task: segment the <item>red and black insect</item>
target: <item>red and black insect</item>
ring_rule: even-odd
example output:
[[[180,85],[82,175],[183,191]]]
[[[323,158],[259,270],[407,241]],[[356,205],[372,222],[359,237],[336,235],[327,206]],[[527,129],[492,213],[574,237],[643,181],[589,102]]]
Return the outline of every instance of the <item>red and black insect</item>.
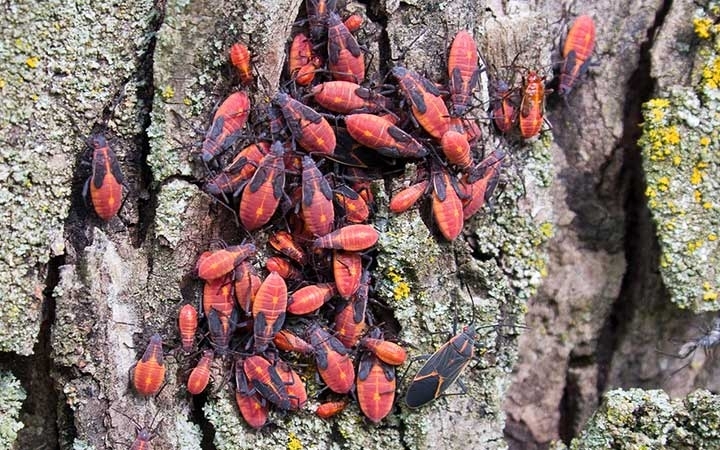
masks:
[[[361,410],[370,421],[374,423],[378,423],[389,414],[392,409],[395,397],[396,385],[395,368],[384,363],[371,353],[365,353],[361,358],[358,369],[357,382],[357,397]]]
[[[313,323],[307,331],[311,345],[312,345],[317,367],[321,377],[331,391],[342,394],[348,393],[352,389],[354,382],[354,370],[352,362],[349,356],[349,352],[340,341],[317,323]]]
[[[208,315],[213,308],[221,315],[226,316],[231,315],[234,306],[233,291],[233,284],[229,275],[224,277],[215,279],[205,282],[203,289],[202,305],[204,314]]]
[[[249,257],[255,254],[257,248],[251,243],[247,244],[235,245],[204,254],[198,260],[196,268],[197,268],[198,277],[204,280],[209,281],[221,278],[231,273],[236,266]]]
[[[302,280],[303,278],[302,272],[287,259],[275,256],[273,257],[269,257],[266,261],[266,267],[269,272],[276,272],[283,278],[287,280]]]
[[[305,151],[326,154],[333,154],[336,144],[336,138],[332,128],[325,118],[311,108],[290,97],[289,95],[281,92],[274,97],[274,101],[281,109],[287,125],[296,141]]]
[[[267,348],[269,343],[272,342],[277,332],[279,332],[285,320],[288,296],[286,283],[282,277],[276,272],[272,272],[263,282],[255,297],[252,308],[254,322],[254,347],[255,353],[263,353]]]
[[[336,332],[337,338],[345,347],[349,349],[354,347],[360,339],[366,328],[365,314],[367,303],[367,299],[359,298],[359,294],[355,294],[351,299],[340,304],[338,308],[335,316],[333,328]]]
[[[339,15],[334,12],[330,12],[327,19],[328,31],[328,67],[334,80],[346,81],[356,83],[361,82],[365,77],[365,64],[363,52],[356,39],[350,32],[341,19]]]
[[[267,423],[269,412],[267,407],[267,403],[260,394],[256,391],[252,382],[247,379],[244,370],[244,360],[238,358],[235,363],[236,388],[235,397],[238,407],[242,416],[248,424],[255,429],[260,429]]]
[[[432,183],[433,187],[432,198],[432,213],[439,231],[448,241],[452,241],[461,233],[463,226],[463,210],[461,201],[455,190],[455,183],[445,168],[440,167],[436,169],[432,176]]]
[[[516,94],[510,87],[506,81],[498,79],[494,81],[493,86],[494,91],[491,97],[491,116],[497,129],[502,133],[509,133],[511,130],[517,118],[518,112]]]
[[[308,21],[309,21],[310,35],[315,42],[320,42],[325,35],[328,25],[327,23],[329,14],[336,11],[337,5],[337,0],[308,0],[305,2]]]
[[[214,356],[214,352],[210,348],[203,351],[201,359],[197,363],[196,367],[192,370],[187,382],[187,389],[190,394],[194,395],[198,395],[203,392],[209,383],[211,366]]]
[[[109,146],[104,136],[99,134],[92,137],[93,156],[92,161],[92,173],[86,182],[83,191],[83,196],[88,199],[88,194],[97,215],[103,220],[108,221],[117,214],[122,204],[122,186],[125,181],[115,154]]]
[[[379,238],[379,234],[372,225],[357,224],[349,225],[332,232],[315,240],[313,244],[314,248],[325,248],[349,251],[360,251],[369,249],[376,244]]]
[[[307,393],[305,385],[299,375],[285,362],[279,359],[275,363],[277,372],[282,380],[285,384],[287,389],[290,406],[289,410],[298,410],[304,406],[307,401]]]
[[[383,339],[382,331],[378,328],[374,328],[369,331],[368,336],[363,337],[359,343],[361,347],[375,354],[381,361],[394,366],[402,365],[407,360],[407,352],[399,345],[393,342],[387,341]]]
[[[243,191],[239,208],[240,221],[248,231],[253,231],[265,225],[274,214],[284,194],[285,178],[284,147],[281,142],[277,141],[271,145],[270,153],[262,158],[252,178]]]
[[[284,230],[280,230],[271,234],[268,239],[268,242],[272,248],[295,261],[301,265],[305,265],[307,262],[307,256],[302,248],[295,240],[291,234]]]
[[[251,178],[263,157],[269,153],[270,145],[265,142],[260,142],[248,146],[241,150],[227,167],[208,181],[205,185],[205,190],[210,194],[219,197],[230,195],[237,197],[247,181]]]
[[[398,81],[405,98],[411,104],[411,111],[413,115],[422,128],[426,130],[430,135],[437,139],[441,139],[444,134],[450,129],[450,115],[437,87],[435,84],[420,75],[401,66],[396,66],[392,69],[392,73]]]
[[[292,79],[298,84],[303,86],[307,86],[313,81],[316,71],[322,67],[322,61],[320,57],[314,53],[312,43],[305,33],[300,33],[294,37],[290,47],[288,59],[289,72]]]
[[[178,318],[178,326],[180,333],[182,345],[182,350],[187,353],[191,352],[193,348],[196,333],[198,325],[198,312],[192,305],[186,304],[180,310]]]
[[[236,43],[231,46],[229,54],[230,56],[230,61],[237,71],[241,81],[243,84],[248,85],[252,83],[253,79],[251,60],[251,55],[249,49],[243,43]]]
[[[243,362],[243,368],[248,381],[252,383],[253,387],[261,396],[281,409],[286,410],[291,409],[291,404],[286,384],[280,376],[275,367],[266,359],[258,355],[247,357]]]
[[[367,222],[370,215],[370,209],[367,204],[367,203],[360,195],[347,185],[338,185],[334,191],[334,197],[335,203],[340,209],[340,213],[346,222],[360,224]]]
[[[577,79],[583,75],[588,69],[595,44],[596,32],[594,21],[588,15],[583,15],[578,17],[570,29],[565,40],[562,53],[563,58],[564,58],[560,74],[559,93],[562,97],[568,95],[572,89]]]
[[[463,194],[461,199],[463,206],[463,217],[465,221],[472,216],[483,207],[486,203],[490,201],[498,182],[503,159],[506,154],[501,150],[495,150],[468,174],[461,179],[458,185],[460,192]]]
[[[441,147],[443,152],[450,163],[456,165],[462,170],[467,170],[473,165],[473,161],[469,142],[464,134],[452,129],[446,132],[442,137],[441,142]]]
[[[397,192],[392,198],[389,204],[389,208],[393,213],[398,214],[405,212],[413,206],[428,189],[429,180],[423,180]]]
[[[478,335],[473,327],[466,327],[463,331],[452,338],[433,354],[415,376],[408,388],[405,401],[410,408],[416,408],[426,404],[442,395],[447,389],[459,376],[472,359],[474,354],[474,345]]]
[[[347,401],[331,401],[320,404],[315,411],[316,415],[324,419],[328,419],[343,411],[347,405]]]
[[[376,150],[382,155],[394,158],[422,158],[428,154],[428,150],[414,138],[386,119],[372,114],[353,114],[345,117],[346,124],[348,133],[358,142],[368,147]]]
[[[223,314],[212,307],[207,315],[207,323],[211,341],[216,353],[221,356],[226,354],[229,348],[230,340],[238,322],[237,309],[233,308],[230,315]]]
[[[332,298],[337,292],[334,283],[321,283],[319,284],[305,286],[292,293],[288,298],[287,307],[287,312],[297,315],[303,315],[308,314],[318,309]]]
[[[248,95],[243,91],[232,93],[220,106],[214,116],[212,124],[205,137],[203,144],[201,158],[204,163],[208,164],[219,154],[233,145],[241,136],[250,111],[250,101]]]
[[[273,341],[277,348],[281,350],[290,352],[291,351],[303,354],[311,354],[313,350],[312,346],[304,340],[287,330],[283,329],[276,334]]]
[[[529,139],[537,135],[541,130],[544,120],[544,100],[545,94],[544,79],[538,75],[535,71],[530,71],[524,80],[523,87],[523,92],[520,109],[519,120],[520,131],[523,138]]]
[[[149,426],[142,426],[134,419],[120,411],[116,410],[118,412],[129,419],[134,425],[136,429],[136,435],[135,439],[130,447],[130,450],[151,450],[150,441],[155,438],[157,434],[157,430],[162,422],[162,419],[154,428],[154,423],[157,415],[154,417]]]
[[[448,85],[450,93],[450,98],[452,106],[452,111],[455,116],[460,116],[466,113],[472,98],[472,92],[477,87],[481,71],[479,65],[479,58],[476,45],[471,35],[466,31],[462,30],[457,33],[450,48],[448,56]]]
[[[346,18],[343,22],[349,31],[352,33],[360,29],[364,21],[363,17],[357,14],[352,14]]]
[[[135,365],[132,378],[134,388],[140,395],[147,396],[151,396],[157,394],[160,390],[164,382],[166,369],[163,359],[162,339],[159,334],[155,334],[151,338],[149,343],[141,359]]]
[[[310,156],[304,155],[302,162],[302,199],[301,206],[302,216],[306,227],[313,235],[322,236],[328,234],[332,231],[334,222],[333,193],[327,180],[320,171],[314,161]]]
[[[250,314],[252,310],[252,305],[257,292],[261,285],[262,281],[253,265],[247,261],[243,261],[242,263],[235,267],[234,276],[234,293],[235,299],[239,306],[246,314]]]
[[[355,294],[360,286],[363,269],[362,262],[362,255],[358,252],[348,252],[336,249],[333,253],[333,274],[337,291],[342,298],[348,299]]]
[[[342,114],[365,113],[377,113],[383,111],[388,111],[391,105],[389,99],[378,93],[375,93],[369,89],[361,86],[359,84],[347,81],[329,81],[313,87],[311,92],[316,102],[328,110]]]

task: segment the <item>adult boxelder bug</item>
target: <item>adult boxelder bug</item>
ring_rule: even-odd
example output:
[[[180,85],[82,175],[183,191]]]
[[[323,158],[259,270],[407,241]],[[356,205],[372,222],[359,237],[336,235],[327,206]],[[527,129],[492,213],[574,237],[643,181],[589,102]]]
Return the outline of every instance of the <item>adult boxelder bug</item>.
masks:
[[[210,376],[210,369],[214,356],[214,352],[210,348],[203,351],[201,359],[198,362],[196,366],[192,371],[187,382],[187,391],[193,395],[198,395],[204,391],[208,384]]]
[[[578,77],[586,72],[590,62],[590,58],[594,49],[596,33],[594,21],[588,15],[583,15],[578,17],[568,32],[563,48],[562,55],[564,59],[560,75],[559,92],[561,96],[565,96],[569,94]]]
[[[283,410],[287,410],[291,409],[291,404],[286,385],[274,366],[266,359],[258,355],[253,355],[244,360],[243,364],[243,368],[249,382],[251,382],[255,390],[263,397]]]
[[[428,150],[408,134],[394,125],[386,119],[372,114],[353,114],[345,117],[346,124],[348,133],[358,142],[368,147],[376,150],[382,155],[394,158],[422,158],[428,154]]]
[[[360,252],[348,252],[336,249],[333,253],[333,274],[337,290],[340,296],[347,299],[356,293],[361,284],[362,266],[362,258]]]
[[[302,199],[301,206],[302,214],[306,227],[315,235],[322,236],[332,232],[334,221],[333,194],[328,182],[318,168],[311,156],[305,155],[302,162]]]
[[[301,246],[294,240],[292,235],[286,231],[280,230],[271,234],[268,239],[268,242],[272,248],[302,265],[307,264],[307,257]]]
[[[473,357],[474,353],[474,346],[477,335],[474,328],[466,327],[463,331],[452,338],[433,354],[415,376],[408,388],[406,396],[406,404],[411,408],[416,408],[426,404],[442,395],[457,378]]]
[[[266,224],[274,214],[284,194],[285,178],[284,148],[281,142],[277,141],[272,146],[269,154],[262,159],[252,178],[243,191],[239,208],[240,221],[249,232],[255,230]]]
[[[434,219],[439,231],[447,240],[451,241],[458,237],[463,227],[463,212],[462,203],[455,189],[453,180],[448,172],[444,168],[440,168],[433,173],[432,178],[433,187],[432,200],[432,210]]]
[[[253,77],[251,63],[251,55],[247,47],[241,43],[236,43],[232,45],[229,53],[231,62],[238,72],[240,79],[243,84],[248,85],[252,83]]]
[[[282,327],[285,320],[287,305],[287,287],[283,278],[277,272],[272,272],[263,282],[256,294],[252,309],[254,321],[254,349],[256,353],[260,353],[266,350],[269,343],[273,341],[275,335]]]
[[[367,418],[374,423],[378,423],[389,414],[392,409],[395,397],[396,385],[395,369],[381,361],[371,353],[365,353],[361,358],[358,369],[357,382],[357,396],[360,408]]]
[[[354,382],[354,369],[348,351],[339,340],[322,327],[314,322],[307,331],[311,345],[312,345],[317,367],[321,377],[327,386],[334,392],[342,394],[348,393],[352,389]]]
[[[182,345],[182,350],[187,353],[192,351],[193,346],[198,325],[198,314],[196,309],[192,305],[186,304],[180,310],[178,318],[178,325],[180,333]]]
[[[352,224],[344,227],[332,232],[315,240],[313,246],[316,248],[325,248],[350,251],[360,251],[368,249],[375,245],[379,238],[379,234],[372,225],[358,224]]]
[[[328,419],[339,413],[344,410],[347,405],[347,401],[332,401],[323,403],[318,406],[315,411],[316,415],[324,419]]]
[[[318,309],[335,295],[337,291],[334,283],[320,283],[320,284],[305,286],[296,291],[289,296],[287,304],[287,311],[293,314],[298,315],[308,314]]]
[[[140,395],[149,396],[157,394],[162,386],[164,381],[166,368],[164,364],[163,358],[162,339],[158,333],[151,337],[148,345],[140,361],[136,363],[133,373],[133,385],[135,389]]]
[[[450,118],[449,113],[437,87],[432,82],[421,76],[401,66],[395,66],[392,70],[392,74],[396,77],[400,85],[401,90],[411,106],[411,111],[413,115],[422,128],[435,138],[440,140],[450,127]]]
[[[392,198],[389,204],[389,209],[394,213],[399,214],[404,212],[411,208],[427,190],[429,182],[427,180],[423,180],[404,189],[396,193]]]
[[[122,204],[122,186],[124,179],[116,156],[109,146],[104,136],[98,134],[92,137],[93,156],[92,163],[92,174],[85,184],[83,191],[85,199],[89,195],[96,214],[103,220],[107,221],[117,214]]]
[[[365,67],[364,54],[357,41],[342,21],[339,15],[332,11],[328,17],[328,67],[334,80],[347,81],[357,83],[361,82],[365,77]]]
[[[245,244],[229,246],[225,248],[217,250],[198,259],[197,266],[198,277],[206,281],[209,281],[221,278],[231,273],[236,266],[256,252],[256,247],[251,243]]]
[[[242,416],[251,427],[257,429],[262,428],[267,422],[269,413],[265,401],[261,396],[254,388],[253,384],[247,378],[244,371],[244,363],[242,359],[236,359],[235,364],[236,388],[235,397],[238,407]]]
[[[242,129],[246,123],[250,110],[250,101],[248,95],[243,91],[232,93],[220,106],[214,116],[212,124],[205,137],[203,144],[201,157],[203,162],[206,164],[210,163],[219,153],[227,149],[235,143],[242,133]]]
[[[374,328],[369,332],[368,336],[363,337],[360,341],[360,346],[374,353],[379,359],[388,364],[396,366],[401,365],[407,360],[407,352],[400,346],[393,342],[387,341],[382,339],[382,331],[378,328]]]
[[[450,48],[448,56],[448,62],[449,88],[453,114],[457,116],[463,115],[467,110],[472,97],[472,91],[478,84],[481,71],[478,65],[479,59],[477,51],[477,47],[471,35],[466,31],[462,30],[457,33]]]
[[[311,92],[316,102],[328,110],[342,114],[361,113],[376,113],[382,111],[387,111],[390,106],[390,100],[380,94],[373,93],[371,90],[349,81],[329,81],[313,87]]]
[[[309,152],[314,152],[326,154],[333,154],[336,144],[336,137],[331,126],[324,117],[311,108],[290,97],[289,95],[281,92],[277,94],[274,98],[275,103],[280,107],[288,127],[292,133],[293,137],[302,148]]]
[[[544,99],[545,95],[544,80],[534,71],[530,71],[524,80],[523,87],[523,92],[520,109],[519,124],[522,137],[528,139],[537,135],[541,130],[544,119]]]

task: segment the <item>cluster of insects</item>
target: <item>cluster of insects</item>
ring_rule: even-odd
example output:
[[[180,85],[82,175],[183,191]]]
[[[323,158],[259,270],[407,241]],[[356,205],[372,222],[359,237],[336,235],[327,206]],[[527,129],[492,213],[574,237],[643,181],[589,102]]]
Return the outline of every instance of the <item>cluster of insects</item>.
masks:
[[[390,337],[398,333],[383,322],[390,309],[372,296],[371,253],[380,236],[371,223],[375,206],[371,182],[401,171],[405,160],[416,164],[416,180],[390,197],[389,210],[400,215],[426,198],[427,221],[438,238],[452,241],[460,235],[465,222],[491,200],[507,152],[497,149],[483,156],[481,123],[493,123],[498,133],[529,139],[540,134],[544,121],[545,81],[536,71],[528,70],[520,87],[493,80],[494,91],[485,117],[470,116],[477,107],[474,95],[485,67],[470,32],[457,32],[448,51],[447,82],[442,86],[399,64],[391,68],[382,85],[366,75],[365,52],[354,35],[364,21],[356,14],[342,20],[334,1],[308,0],[306,4],[308,30],[297,30],[288,49],[287,83],[268,105],[253,106],[245,89],[232,93],[219,105],[203,141],[200,159],[210,172],[203,190],[232,211],[253,241],[205,252],[198,259],[195,271],[204,284],[200,313],[191,303],[181,307],[178,320],[183,352],[201,355],[187,380],[187,391],[195,396],[206,390],[216,355],[234,373],[234,391],[240,414],[252,428],[262,428],[268,421],[270,408],[286,411],[302,410],[308,399],[305,381],[313,370],[296,371],[298,359],[312,358],[323,385],[316,414],[326,419],[343,410],[351,394],[368,420],[377,424],[393,410],[397,388],[395,368],[406,362],[407,351]],[[434,353],[409,384],[405,404],[414,409],[442,395],[473,357],[477,333],[469,326]],[[89,183],[95,211],[105,221],[117,213],[122,195],[120,170],[102,136],[95,138],[94,171]],[[567,95],[588,66],[595,42],[594,24],[588,16],[580,16],[571,27],[562,50],[559,94]],[[139,395],[155,396],[166,379],[161,336],[154,335],[132,374],[132,384]],[[228,52],[241,86],[251,86],[255,81],[251,52],[238,42]],[[267,236],[268,252],[259,247],[261,236]],[[197,335],[204,336],[197,351]],[[263,254],[264,270],[257,269]]]

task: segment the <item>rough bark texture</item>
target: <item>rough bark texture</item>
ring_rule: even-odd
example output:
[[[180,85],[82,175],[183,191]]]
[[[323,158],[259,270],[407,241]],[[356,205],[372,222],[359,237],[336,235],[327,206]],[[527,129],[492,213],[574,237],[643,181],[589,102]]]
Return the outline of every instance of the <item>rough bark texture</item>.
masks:
[[[168,351],[178,344],[175,318],[181,302],[197,302],[202,286],[191,275],[197,256],[217,240],[242,241],[231,214],[199,190],[205,170],[197,160],[197,146],[217,104],[235,88],[224,52],[237,39],[251,47],[258,79],[252,105],[263,105],[277,91],[293,22],[304,13],[300,1],[134,1],[115,7],[75,0],[68,2],[10,2],[0,20],[0,180],[0,226],[3,230],[0,267],[0,368],[14,373],[2,376],[0,447],[10,446],[21,422],[16,448],[126,448],[135,437],[134,420],[143,425],[162,419],[153,449],[200,448],[547,448],[552,440],[571,442],[597,407],[603,392],[612,387],[665,388],[674,396],[698,387],[718,388],[717,370],[694,363],[679,378],[666,376],[684,363],[654,352],[657,346],[676,354],[670,339],[692,339],[698,319],[670,304],[685,287],[676,280],[666,290],[660,271],[660,249],[648,207],[640,146],[641,103],[681,85],[697,81],[707,60],[696,57],[689,2],[574,2],[569,13],[557,2],[381,1],[348,4],[344,10],[362,12],[367,20],[358,38],[374,56],[368,73],[384,73],[397,61],[442,82],[449,39],[460,29],[471,30],[492,73],[518,83],[524,70],[537,69],[551,79],[564,27],[577,13],[591,14],[598,26],[597,65],[564,102],[549,101],[551,130],[533,143],[512,146],[494,208],[472,221],[454,244],[436,242],[416,212],[392,218],[381,200],[401,182],[389,179],[374,186],[381,205],[375,224],[382,234],[374,277],[376,294],[393,306],[388,319],[397,321],[414,355],[431,352],[445,341],[455,322],[480,326],[518,321],[527,310],[526,329],[519,341],[512,330],[480,330],[480,362],[464,374],[469,395],[445,397],[416,412],[400,405],[379,428],[364,424],[355,405],[329,423],[306,412],[273,417],[275,424],[261,433],[251,432],[241,421],[226,382],[228,361],[219,361],[213,368],[215,389],[208,396],[192,399],[183,391],[190,359],[167,356],[167,385],[155,399],[138,398],[128,386],[128,372],[155,331],[165,337]],[[89,213],[81,194],[87,176],[85,136],[104,131],[117,153],[128,181],[127,198],[119,217],[105,224]],[[666,403],[660,395],[633,392],[630,404]],[[717,400],[698,394],[685,402],[711,404]],[[592,434],[591,429],[572,445],[579,449]],[[502,144],[501,138],[488,137],[487,148]],[[662,210],[655,207],[653,219],[661,225]],[[483,78],[481,99],[487,99],[487,81]],[[716,179],[717,164],[704,173]],[[603,409],[592,423],[602,425]],[[684,414],[679,403],[668,409]]]

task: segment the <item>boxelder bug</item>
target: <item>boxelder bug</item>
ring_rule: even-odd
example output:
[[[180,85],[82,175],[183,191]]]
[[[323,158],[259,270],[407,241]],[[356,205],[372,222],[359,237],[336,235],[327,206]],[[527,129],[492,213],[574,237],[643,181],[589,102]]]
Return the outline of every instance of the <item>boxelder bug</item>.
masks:
[[[247,120],[250,110],[250,100],[246,92],[240,91],[232,94],[220,105],[214,116],[212,124],[205,137],[203,144],[201,157],[203,162],[206,164],[210,163],[219,153],[227,149],[237,141]]]
[[[103,220],[107,221],[117,214],[122,204],[122,186],[124,179],[116,156],[108,144],[104,136],[98,134],[92,137],[93,156],[92,161],[92,174],[85,184],[83,191],[84,198],[88,198],[88,191],[96,214]]]
[[[198,314],[196,309],[192,305],[186,304],[180,309],[178,320],[178,325],[181,337],[182,345],[182,350],[187,353],[192,351],[193,346],[198,325]]]
[[[311,156],[305,155],[302,161],[302,199],[301,206],[303,219],[309,231],[318,236],[326,235],[332,231],[334,220],[333,193],[327,180],[320,171]]]
[[[378,423],[389,414],[392,409],[395,397],[396,385],[395,369],[379,360],[376,356],[369,352],[364,354],[361,358],[358,369],[357,382],[357,396],[360,408],[365,415],[371,422]]]
[[[349,392],[353,387],[355,375],[352,361],[349,356],[349,352],[337,338],[332,335],[326,330],[316,323],[313,323],[307,331],[311,345],[312,345],[317,367],[321,377],[331,391],[338,393],[344,394]]]
[[[559,93],[562,97],[568,95],[577,79],[579,77],[586,72],[590,62],[590,58],[594,49],[596,33],[595,26],[593,19],[586,15],[579,16],[570,29],[565,40],[562,53],[564,59],[560,74]]]
[[[467,111],[472,95],[473,89],[478,85],[479,77],[481,71],[478,65],[479,61],[479,57],[477,51],[477,47],[471,35],[466,31],[462,30],[457,33],[453,41],[448,54],[448,60],[449,88],[453,114],[457,116],[463,115]]]
[[[281,142],[277,141],[272,146],[269,154],[262,158],[252,178],[243,191],[239,208],[240,221],[249,232],[255,230],[266,224],[275,212],[284,194],[285,178],[284,148]]]
[[[157,394],[162,386],[164,381],[166,369],[164,365],[163,358],[162,339],[159,334],[155,334],[151,338],[141,360],[137,362],[134,369],[132,378],[135,389],[140,395],[149,396]]]
[[[365,77],[365,64],[364,55],[356,39],[350,32],[341,19],[335,12],[331,12],[328,17],[328,67],[334,80],[345,81],[357,83],[361,82]]]
[[[428,150],[421,144],[407,133],[384,118],[375,115],[362,113],[349,115],[345,117],[346,124],[348,133],[359,143],[376,150],[382,155],[393,158],[422,158],[428,154]]]
[[[313,244],[315,248],[327,248],[350,251],[360,251],[368,249],[375,245],[379,238],[379,234],[372,225],[355,224],[346,226],[330,233],[315,240]]]
[[[253,77],[251,63],[251,55],[247,47],[244,44],[236,43],[232,45],[229,53],[231,62],[238,72],[240,79],[243,84],[248,85],[252,83]]]
[[[257,429],[262,428],[268,420],[268,412],[267,403],[262,397],[254,388],[252,382],[247,379],[244,370],[244,361],[238,358],[235,363],[236,386],[235,399],[242,416],[251,427]]]
[[[192,371],[187,382],[187,391],[193,395],[198,395],[204,391],[208,384],[210,376],[210,369],[214,356],[214,352],[210,348],[203,351],[202,356],[196,366]]]
[[[324,419],[328,419],[339,413],[344,410],[347,405],[347,401],[332,401],[323,403],[318,406],[315,411],[316,415]]]
[[[272,272],[263,282],[256,294],[252,307],[254,322],[254,348],[256,353],[260,353],[266,350],[268,345],[274,338],[276,334],[282,327],[285,320],[287,305],[287,287],[283,278],[277,272]]]
[[[545,95],[544,80],[534,71],[529,71],[527,76],[524,80],[522,97],[520,109],[519,124],[522,137],[526,139],[532,138],[540,132],[544,119],[544,99]]]

